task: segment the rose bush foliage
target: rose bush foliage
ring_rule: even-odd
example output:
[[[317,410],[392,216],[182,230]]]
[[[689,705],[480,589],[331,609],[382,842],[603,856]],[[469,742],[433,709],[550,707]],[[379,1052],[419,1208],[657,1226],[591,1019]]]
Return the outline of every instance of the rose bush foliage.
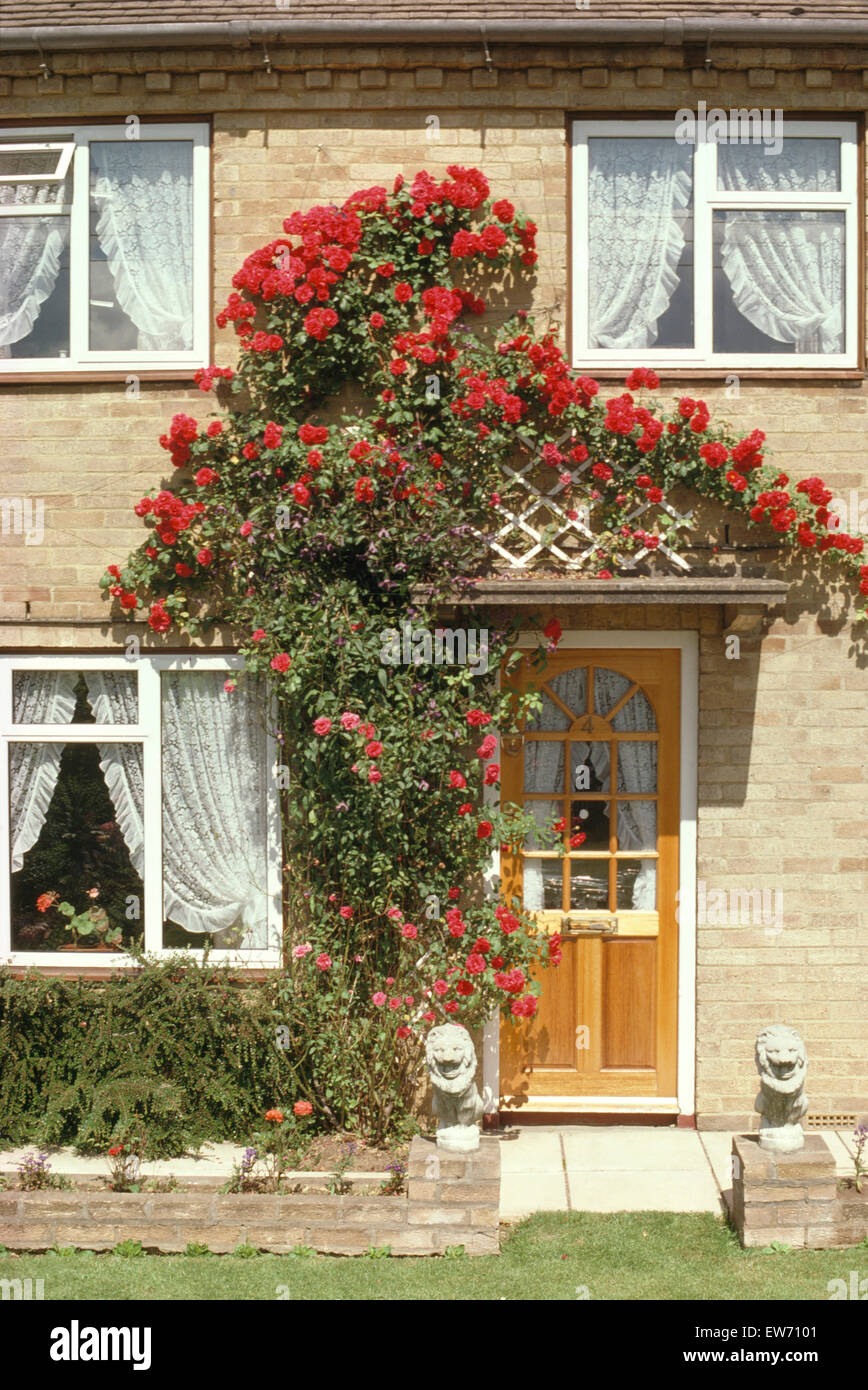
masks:
[[[290,787],[284,794],[285,884],[288,930],[285,1005],[295,1086],[336,1123],[355,1117],[381,1133],[411,1101],[426,1026],[450,1018],[473,1026],[499,1006],[518,1020],[532,1015],[540,985],[529,978],[534,962],[559,959],[558,941],[542,942],[518,908],[474,895],[472,885],[488,867],[492,845],[522,841],[527,817],[482,805],[482,789],[499,785],[498,732],[525,713],[497,691],[493,677],[514,636],[505,626],[489,635],[488,674],[461,665],[383,664],[383,633],[403,628],[435,632],[446,602],[459,605],[449,627],[483,628],[471,583],[490,563],[485,533],[519,492],[510,466],[532,459],[556,475],[569,516],[586,515],[596,539],[589,572],[606,577],[678,536],[665,511],[651,533],[630,522],[639,507],[685,485],[748,512],[750,519],[848,569],[868,594],[861,540],[836,533],[826,507],[832,495],[817,478],[796,485],[764,462],[761,430],[739,440],[712,425],[705,403],[684,397],[668,412],[646,394],[660,384],[648,368],[631,371],[624,392],[602,402],[597,382],[570,370],[552,334],[537,335],[528,315],[480,317],[534,272],[536,227],[504,198],[492,203],[483,173],[453,165],[439,183],[426,173],[286,218],[282,234],[246,258],[217,324],[233,325],[239,340],[238,371],[214,366],[196,374],[203,394],[218,389],[223,410],[206,424],[179,412],[160,441],[174,468],[171,484],[136,503],[149,535],[123,566],[109,566],[102,584],[126,613],[144,610],[154,632],[198,634],[215,621],[231,625],[250,671],[267,673],[274,693],[274,725]],[[571,829],[564,827],[554,841],[566,850]],[[559,628],[548,625],[548,647],[556,645]]]

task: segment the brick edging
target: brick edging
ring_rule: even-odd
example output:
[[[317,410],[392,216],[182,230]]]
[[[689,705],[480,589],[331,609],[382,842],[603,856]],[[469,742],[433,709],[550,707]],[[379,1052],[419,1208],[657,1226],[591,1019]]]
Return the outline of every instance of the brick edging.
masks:
[[[483,1139],[477,1152],[466,1155],[442,1154],[430,1140],[413,1139],[408,1164],[408,1194],[399,1196],[241,1195],[201,1191],[143,1194],[83,1191],[0,1191],[0,1244],[14,1250],[47,1250],[56,1244],[106,1252],[124,1240],[139,1241],[145,1250],[163,1253],[182,1253],[189,1242],[205,1245],[214,1253],[231,1253],[240,1243],[283,1254],[302,1244],[322,1253],[353,1255],[388,1246],[394,1255],[435,1255],[462,1244],[468,1255],[498,1254],[500,1154],[498,1141]]]

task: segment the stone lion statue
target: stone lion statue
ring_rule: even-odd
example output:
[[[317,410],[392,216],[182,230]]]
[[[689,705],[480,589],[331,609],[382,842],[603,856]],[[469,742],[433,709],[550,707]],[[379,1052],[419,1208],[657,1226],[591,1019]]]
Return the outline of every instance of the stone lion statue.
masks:
[[[805,1045],[799,1033],[788,1025],[776,1024],[765,1028],[757,1036],[755,1050],[756,1064],[760,1079],[760,1091],[754,1106],[761,1116],[759,1135],[760,1148],[792,1153],[804,1146],[804,1133],[799,1122],[808,1109],[805,1087],[807,1061]]]
[[[437,1147],[462,1153],[478,1148],[480,1140],[477,1122],[482,1118],[483,1106],[475,1081],[477,1062],[475,1051],[468,1029],[460,1025],[449,1023],[431,1029],[426,1041],[426,1060],[433,1092],[433,1109],[438,1118]]]

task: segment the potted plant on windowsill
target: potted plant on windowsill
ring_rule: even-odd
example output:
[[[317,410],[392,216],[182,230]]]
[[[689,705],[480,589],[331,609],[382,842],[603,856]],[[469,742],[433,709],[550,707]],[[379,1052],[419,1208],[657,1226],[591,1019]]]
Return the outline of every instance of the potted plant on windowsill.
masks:
[[[72,934],[72,941],[60,947],[61,951],[112,951],[122,947],[122,930],[112,926],[107,911],[94,903],[80,912],[67,901],[58,902],[58,893],[45,893],[36,901],[40,912],[56,906],[57,911],[65,918],[64,929]],[[99,888],[92,888],[86,892],[89,898],[96,899],[99,895]],[[95,937],[93,944],[82,945],[80,938]]]

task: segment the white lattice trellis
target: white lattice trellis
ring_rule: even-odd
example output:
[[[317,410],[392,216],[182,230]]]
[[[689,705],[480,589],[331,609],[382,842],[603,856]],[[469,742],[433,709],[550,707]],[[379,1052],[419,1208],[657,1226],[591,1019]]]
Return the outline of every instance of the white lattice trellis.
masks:
[[[540,487],[535,480],[541,473],[550,471],[550,465],[543,463],[536,452],[536,442],[520,436],[530,455],[523,466],[506,468],[505,472],[524,494],[521,507],[517,511],[500,502],[492,510],[504,523],[485,532],[484,538],[490,549],[513,568],[528,568],[545,555],[572,571],[586,568],[599,545],[599,539],[590,528],[588,509],[580,510],[574,518],[569,516],[564,496],[571,485],[579,482],[592,465],[591,459],[570,469],[563,465],[549,487]],[[680,514],[669,502],[650,502],[638,503],[625,519],[635,530],[645,517],[647,530],[655,514],[665,512],[676,527],[692,528],[692,513]],[[647,555],[664,556],[675,569],[688,573],[691,567],[685,559],[662,540],[656,549],[643,548],[628,555],[613,556],[621,568],[635,568]],[[566,435],[557,442],[559,447],[572,443],[572,436]],[[560,543],[568,538],[579,542],[568,550]],[[569,482],[562,481],[560,473],[569,474]]]

